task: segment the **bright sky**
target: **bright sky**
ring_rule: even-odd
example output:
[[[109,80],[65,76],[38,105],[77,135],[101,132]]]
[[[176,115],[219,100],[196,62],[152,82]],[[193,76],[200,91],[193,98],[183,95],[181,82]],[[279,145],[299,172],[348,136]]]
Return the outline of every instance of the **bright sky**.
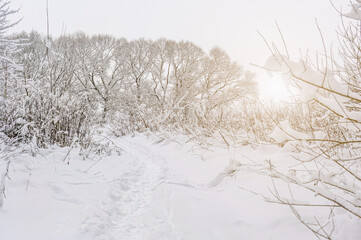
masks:
[[[340,22],[340,18],[328,0],[255,0],[251,1],[241,0],[85,0],[49,0],[50,31],[52,35],[57,36],[63,32],[70,33],[80,30],[89,34],[104,33],[126,38],[130,40],[138,38],[155,39],[162,37],[175,40],[190,40],[207,51],[214,46],[218,46],[224,49],[233,59],[238,61],[248,69],[256,71],[249,63],[263,65],[269,55],[268,49],[257,32],[258,29],[268,40],[282,44],[275,23],[276,19],[281,29],[294,59],[299,59],[299,48],[306,52],[308,48],[312,51],[317,49],[322,51],[321,40],[315,22],[316,17],[328,45],[337,41],[335,29]],[[23,16],[23,20],[13,31],[29,31],[33,29],[43,33],[46,33],[46,0],[12,0],[12,6],[21,7],[19,17]],[[348,2],[340,0],[332,0],[338,8],[341,2]]]

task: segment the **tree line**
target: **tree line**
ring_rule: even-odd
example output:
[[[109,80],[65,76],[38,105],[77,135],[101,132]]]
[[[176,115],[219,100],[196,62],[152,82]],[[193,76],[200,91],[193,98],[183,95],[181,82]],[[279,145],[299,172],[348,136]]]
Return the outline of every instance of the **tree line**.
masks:
[[[70,145],[74,140],[86,140],[90,127],[99,124],[116,123],[121,134],[148,129],[157,130],[162,126],[173,125],[177,127],[189,124],[199,126],[207,125],[207,121],[216,117],[220,123],[225,113],[244,99],[256,96],[257,89],[253,74],[245,70],[222,50],[216,46],[207,53],[191,42],[160,39],[155,41],[142,39],[132,41],[107,35],[89,36],[81,32],[48,39],[37,32],[23,33],[3,37],[0,85],[1,122],[3,135],[17,141],[34,141],[39,146],[56,143],[62,146]]]

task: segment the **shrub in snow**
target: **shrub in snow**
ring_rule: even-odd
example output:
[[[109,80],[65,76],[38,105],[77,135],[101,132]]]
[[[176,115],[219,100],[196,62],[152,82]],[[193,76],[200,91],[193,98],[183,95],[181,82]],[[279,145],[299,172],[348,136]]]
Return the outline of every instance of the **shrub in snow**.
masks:
[[[324,62],[328,65],[312,64],[304,58],[297,62],[282,54],[275,48],[264,66],[267,70],[281,73],[287,85],[297,89],[299,93],[296,103],[292,103],[299,108],[290,115],[288,121],[276,121],[276,126],[270,136],[275,142],[292,147],[292,157],[299,162],[288,169],[281,168],[272,162],[268,161],[262,172],[281,180],[290,186],[298,186],[314,193],[314,198],[301,203],[292,198],[288,198],[280,194],[275,184],[273,194],[275,198],[273,201],[290,206],[296,217],[320,238],[330,239],[335,229],[335,221],[339,216],[335,213],[335,209],[343,209],[351,219],[361,220],[361,206],[360,202],[361,184],[360,158],[361,150],[361,112],[361,81],[360,74],[361,40],[359,10],[358,1],[353,7],[351,13],[343,15],[357,19],[357,23],[351,22],[345,26],[340,35],[341,39],[341,46],[339,54],[342,58],[341,63],[327,57],[326,52]],[[305,206],[329,209],[329,215],[325,218],[304,216],[301,206]]]

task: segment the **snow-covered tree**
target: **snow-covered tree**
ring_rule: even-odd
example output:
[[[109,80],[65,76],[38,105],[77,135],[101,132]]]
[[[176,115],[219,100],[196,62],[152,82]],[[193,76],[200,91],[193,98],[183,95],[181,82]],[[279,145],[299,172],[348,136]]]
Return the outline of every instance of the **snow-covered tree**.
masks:
[[[23,102],[23,97],[20,93],[24,88],[24,84],[19,77],[19,71],[21,70],[21,66],[16,62],[14,56],[18,51],[20,46],[18,40],[10,38],[5,35],[7,31],[20,21],[18,21],[13,23],[9,22],[9,17],[17,13],[17,10],[11,10],[9,1],[0,0],[0,155],[0,208],[2,208],[4,200],[6,186],[5,182],[8,178],[9,166],[10,161],[9,156],[11,156],[10,152],[14,150],[13,145],[23,139],[24,133],[23,134],[24,126],[23,113],[21,108],[19,108]]]

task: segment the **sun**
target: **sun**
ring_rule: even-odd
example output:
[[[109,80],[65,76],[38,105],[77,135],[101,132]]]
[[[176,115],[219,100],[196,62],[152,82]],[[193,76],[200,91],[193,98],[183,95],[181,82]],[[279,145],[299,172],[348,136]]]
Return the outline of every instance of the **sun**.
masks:
[[[260,74],[257,80],[258,81],[259,95],[260,99],[267,101],[271,101],[275,103],[283,101],[285,101],[290,98],[291,94],[287,89],[285,85],[281,75],[279,74],[272,74],[272,76],[265,74]]]

